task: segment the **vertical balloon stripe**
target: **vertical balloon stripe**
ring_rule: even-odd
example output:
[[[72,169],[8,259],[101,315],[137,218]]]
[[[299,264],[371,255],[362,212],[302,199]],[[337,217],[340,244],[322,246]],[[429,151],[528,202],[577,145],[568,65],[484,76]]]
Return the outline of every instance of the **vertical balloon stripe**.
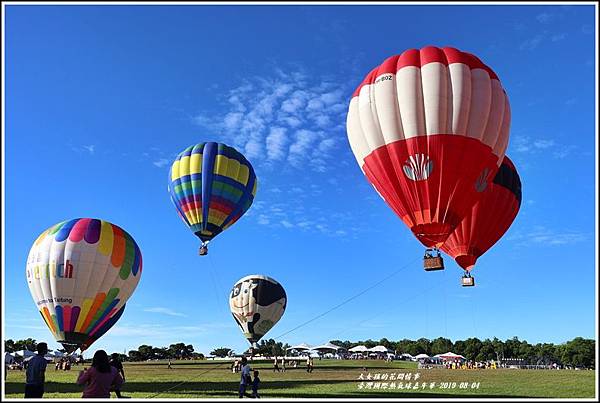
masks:
[[[73,226],[80,220],[78,219],[74,219],[65,223],[56,234],[55,239],[56,242],[61,242],[65,240],[69,235]]]
[[[95,325],[102,316],[103,313],[111,309],[114,305],[115,298],[119,293],[119,288],[111,288],[106,295],[106,297],[94,315],[94,316],[87,328],[86,331],[88,331],[95,326]],[[120,300],[116,300],[117,302]],[[109,309],[106,308],[109,307]]]
[[[202,181],[202,219],[203,229],[206,229],[206,226],[208,219],[210,196],[212,192],[213,170],[217,149],[217,144],[213,142],[210,142],[205,145],[203,154]]]
[[[125,251],[126,245],[125,238],[122,230],[118,227],[112,224],[114,236],[112,255],[111,258],[111,264],[116,268],[120,268],[122,264],[125,255]]]
[[[68,305],[67,306],[63,306],[63,328],[65,332],[70,331],[71,319],[72,310],[72,306]]]
[[[90,325],[87,330],[88,333],[92,333],[92,330],[96,329],[99,327],[115,312],[114,307],[118,304],[120,299],[114,300],[107,306],[98,311]]]
[[[119,272],[119,277],[124,280],[128,278],[130,273],[131,273],[134,260],[135,251],[131,237],[127,233],[125,237],[126,244],[125,253],[122,265]]]
[[[140,251],[138,245],[134,242],[135,252],[134,262],[133,264],[132,273],[135,277],[141,268],[141,256]]]
[[[70,332],[74,332],[76,328],[76,326],[79,316],[81,309],[79,306],[74,306],[71,311],[71,315],[70,324],[68,330]]]
[[[113,226],[109,222],[103,221],[101,222],[100,237],[98,247],[98,251],[104,255],[107,256],[111,254],[113,247],[114,239]]]
[[[58,306],[55,306],[56,315],[56,319],[58,327],[58,329],[62,332],[64,331],[63,320],[63,309],[61,305],[56,305]]]
[[[99,323],[102,322],[106,315],[118,304],[119,300],[113,300],[108,304],[106,304],[107,299],[98,310],[94,316],[92,320],[86,329],[86,333],[90,333],[92,329],[98,326]]]
[[[89,334],[91,335],[89,336],[94,336],[97,331],[108,321],[111,319],[116,311],[116,309],[113,309],[105,315],[104,316],[102,320],[95,326]]]
[[[49,311],[47,307],[43,307],[42,311],[40,311],[40,312],[44,318],[45,321],[47,325],[51,330],[53,333],[57,333],[57,330],[51,318]]]
[[[84,323],[93,302],[94,301],[90,298],[86,298],[83,303],[82,306],[80,314],[78,320],[76,324],[76,328],[75,330],[80,333]]]
[[[76,243],[81,241],[84,237],[91,219],[87,218],[83,218],[78,220],[74,225],[70,232],[69,236],[69,240]]]
[[[104,300],[106,296],[106,294],[102,292],[101,292],[96,295],[96,296],[88,313],[87,313],[85,321],[84,321],[81,329],[82,329],[83,332],[87,328]]]
[[[64,221],[60,223],[59,223],[47,230],[48,235],[52,235],[59,231],[68,221]]]
[[[85,233],[84,238],[87,243],[94,244],[98,241],[100,237],[101,225],[101,221],[96,219],[92,219],[89,223],[87,229]]]
[[[50,315],[53,326],[56,332],[56,333],[60,333],[62,331],[59,326],[58,323],[57,319],[56,314],[52,314],[54,315]]]

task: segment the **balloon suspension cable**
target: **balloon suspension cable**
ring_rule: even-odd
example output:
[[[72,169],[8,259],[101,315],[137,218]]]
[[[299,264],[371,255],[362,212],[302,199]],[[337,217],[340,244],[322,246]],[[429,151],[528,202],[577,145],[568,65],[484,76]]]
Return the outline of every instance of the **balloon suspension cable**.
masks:
[[[308,324],[324,316],[348,303],[388,280],[405,269],[409,267],[419,259],[417,258],[411,261],[385,277],[379,281],[375,283],[370,286],[329,309],[322,313],[304,322],[288,331],[277,336],[272,339],[276,340],[291,333]]]

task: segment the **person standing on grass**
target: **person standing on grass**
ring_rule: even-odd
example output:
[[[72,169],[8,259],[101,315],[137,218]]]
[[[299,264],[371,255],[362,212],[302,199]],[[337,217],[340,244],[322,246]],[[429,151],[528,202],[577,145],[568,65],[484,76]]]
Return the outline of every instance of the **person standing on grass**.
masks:
[[[110,398],[110,389],[119,390],[123,383],[123,379],[115,367],[111,366],[107,353],[103,350],[97,350],[93,357],[91,368],[80,371],[76,383],[79,385],[85,385],[82,396],[84,398]]]
[[[282,356],[281,360],[281,364],[282,372],[285,372],[286,370],[286,365],[285,356]]]
[[[37,354],[30,359],[27,365],[26,376],[25,394],[24,395],[25,398],[42,398],[44,393],[45,373],[47,365],[47,361],[44,357],[48,352],[48,348],[46,343],[42,342],[37,345]]]
[[[278,363],[278,357],[276,356],[274,357],[273,366],[273,372],[278,371],[276,372],[280,372],[279,366]]]
[[[121,376],[123,380],[123,384],[125,382],[125,378],[124,369],[122,362],[120,361],[118,353],[113,353],[109,362],[112,367],[114,367]],[[120,387],[116,387],[114,390],[116,395],[119,399],[123,397],[121,394]]]
[[[244,398],[242,397],[247,396],[246,391],[247,386],[252,384],[252,380],[250,374],[251,369],[247,361],[247,357],[242,357],[241,362],[242,367],[241,368],[241,376],[239,392],[239,398]]]
[[[252,397],[255,398],[260,398],[260,397],[258,393],[259,384],[260,384],[259,372],[258,370],[254,370],[254,378],[252,382]]]

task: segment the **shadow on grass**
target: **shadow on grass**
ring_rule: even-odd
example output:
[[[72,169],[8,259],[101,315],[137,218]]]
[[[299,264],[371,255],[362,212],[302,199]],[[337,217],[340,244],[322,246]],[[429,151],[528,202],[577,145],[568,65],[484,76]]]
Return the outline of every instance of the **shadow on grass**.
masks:
[[[479,394],[473,393],[457,394],[422,392],[405,392],[396,390],[380,391],[358,391],[331,393],[316,392],[307,391],[303,393],[293,393],[293,389],[298,388],[340,384],[351,382],[347,380],[291,380],[289,381],[272,381],[262,383],[259,393],[265,398],[332,398],[336,397],[349,398],[479,398],[503,398],[507,397],[516,398],[528,396]],[[178,382],[126,382],[123,386],[122,391],[124,395],[135,393],[148,394],[140,398],[149,398],[160,392],[155,398],[165,398],[170,394],[185,395],[191,397],[238,397],[239,382],[224,382],[186,382],[182,384]],[[83,392],[83,387],[72,383],[46,382],[45,393],[79,393]],[[24,383],[6,382],[5,387],[5,394],[24,394]]]

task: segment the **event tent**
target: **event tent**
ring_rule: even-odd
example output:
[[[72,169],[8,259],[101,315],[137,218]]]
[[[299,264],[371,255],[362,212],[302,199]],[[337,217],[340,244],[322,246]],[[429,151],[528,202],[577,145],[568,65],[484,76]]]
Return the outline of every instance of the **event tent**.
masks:
[[[372,348],[368,349],[369,352],[373,352],[384,353],[390,352],[392,351],[386,348],[386,347],[382,345],[379,345]]]
[[[21,351],[17,351],[13,354],[16,356],[24,358],[31,357],[37,354],[37,353],[32,351],[26,350],[19,350]]]
[[[329,342],[322,345],[313,347],[312,346],[312,350],[320,351],[327,350],[335,350],[333,351],[343,350],[344,348],[333,344]]]
[[[306,350],[311,350],[312,348],[311,346],[305,343],[301,343],[301,344],[294,346],[289,347],[285,350],[299,350],[297,351]]]
[[[418,360],[421,359],[425,359],[430,358],[427,354],[421,353],[414,357],[414,358]]]
[[[348,350],[350,352],[366,352],[370,350],[365,346],[363,345],[358,345],[358,346],[353,347]]]
[[[465,359],[465,357],[461,355],[457,355],[457,354],[450,352],[449,352],[442,354],[438,354],[433,357],[435,357],[440,358],[446,360],[450,360]]]

